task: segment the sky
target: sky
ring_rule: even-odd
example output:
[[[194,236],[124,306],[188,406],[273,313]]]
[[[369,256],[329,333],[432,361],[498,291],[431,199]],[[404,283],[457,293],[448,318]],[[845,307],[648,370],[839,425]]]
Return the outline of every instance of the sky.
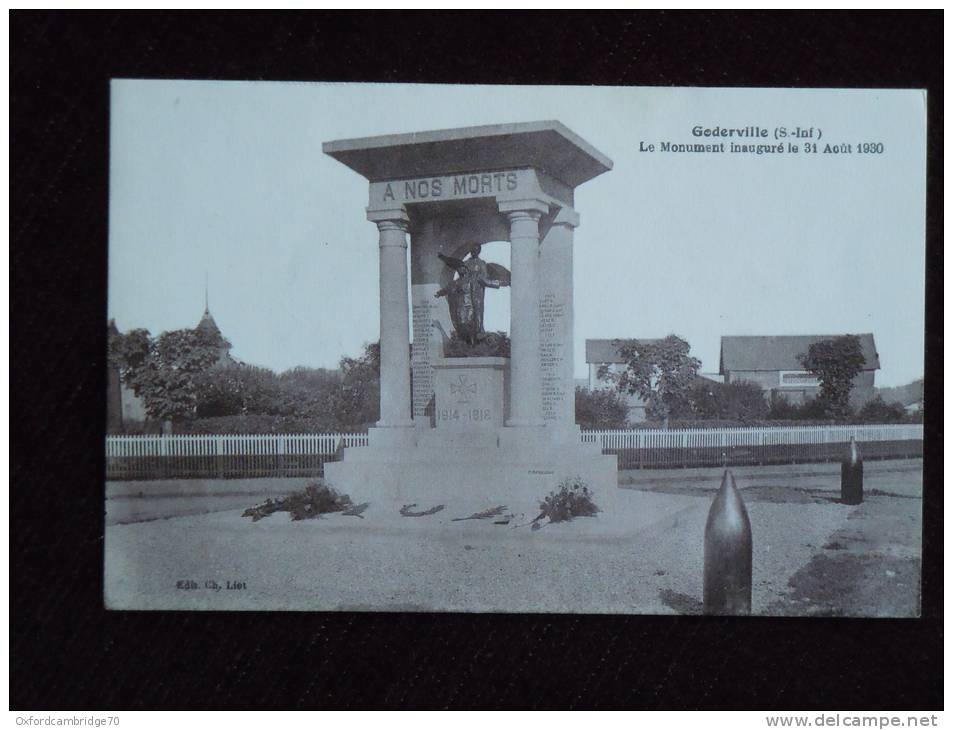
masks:
[[[366,220],[367,180],[321,152],[322,141],[509,122],[559,120],[615,162],[612,170],[576,188],[575,207],[582,219],[574,241],[575,373],[585,377],[585,339],[677,335],[687,339],[704,372],[717,372],[721,335],[874,333],[881,364],[876,384],[893,387],[923,375],[925,230],[925,96],[919,91],[428,85],[146,80],[113,80],[111,100],[108,314],[122,330],[143,327],[154,333],[196,325],[203,313],[206,275],[211,313],[230,342],[236,359],[281,371],[295,366],[332,367],[378,337],[378,229]],[[817,154],[718,154],[659,152],[661,143],[774,142],[776,128],[821,130],[821,138],[785,141],[818,144]],[[509,329],[509,292],[487,292],[486,329]],[[705,129],[763,127],[770,135],[759,140],[692,136],[698,125]],[[507,243],[484,246],[484,259],[509,265]],[[823,154],[827,143],[851,143],[851,154]],[[857,154],[864,141],[883,144],[881,154]]]

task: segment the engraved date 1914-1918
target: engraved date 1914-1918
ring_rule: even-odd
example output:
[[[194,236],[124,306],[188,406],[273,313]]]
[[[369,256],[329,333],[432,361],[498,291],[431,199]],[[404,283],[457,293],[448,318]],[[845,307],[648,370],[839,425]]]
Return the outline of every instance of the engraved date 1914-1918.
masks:
[[[187,579],[185,580],[178,580],[175,585],[176,589],[189,590],[196,590],[203,589],[217,591],[222,589],[231,590],[243,590],[247,589],[247,585],[245,581],[227,580],[222,584],[214,580],[207,580],[201,583],[197,581]]]

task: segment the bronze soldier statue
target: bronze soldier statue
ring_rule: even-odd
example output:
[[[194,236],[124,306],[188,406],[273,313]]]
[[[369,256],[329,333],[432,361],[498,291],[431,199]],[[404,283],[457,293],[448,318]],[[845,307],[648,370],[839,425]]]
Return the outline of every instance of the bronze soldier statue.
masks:
[[[510,272],[504,267],[492,263],[488,264],[479,257],[481,250],[481,244],[473,244],[469,250],[469,258],[462,260],[439,253],[437,255],[445,264],[457,271],[457,277],[452,280],[448,286],[435,293],[435,297],[447,296],[451,320],[455,330],[460,338],[469,344],[474,344],[485,336],[484,327],[484,291],[486,287],[497,288],[510,285]]]

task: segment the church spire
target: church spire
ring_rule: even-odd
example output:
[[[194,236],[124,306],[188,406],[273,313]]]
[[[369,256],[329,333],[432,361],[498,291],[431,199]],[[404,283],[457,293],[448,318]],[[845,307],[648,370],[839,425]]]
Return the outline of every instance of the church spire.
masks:
[[[205,275],[205,287],[204,291],[205,303],[205,307],[204,312],[196,328],[197,331],[203,332],[211,335],[215,337],[221,337],[221,333],[209,310],[208,281],[208,274],[206,270]]]
[[[215,343],[219,348],[219,354],[218,365],[225,365],[236,362],[229,356],[229,351],[231,347],[230,343],[225,339],[217,325],[209,310],[208,281],[208,273],[206,270],[205,275],[205,287],[204,291],[205,303],[205,309],[203,315],[195,328],[195,332],[201,335],[206,343]]]

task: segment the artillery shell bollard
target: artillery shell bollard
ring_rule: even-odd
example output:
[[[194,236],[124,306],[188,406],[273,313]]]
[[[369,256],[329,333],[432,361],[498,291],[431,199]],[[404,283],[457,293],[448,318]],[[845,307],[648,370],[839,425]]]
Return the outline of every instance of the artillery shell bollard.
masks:
[[[752,584],[752,538],[749,518],[732,473],[726,469],[722,483],[708,514],[704,538],[704,575],[703,592],[704,614],[709,615],[749,615],[751,610]]]
[[[852,438],[847,452],[841,464],[841,503],[855,505],[863,503],[863,462],[857,442]]]

